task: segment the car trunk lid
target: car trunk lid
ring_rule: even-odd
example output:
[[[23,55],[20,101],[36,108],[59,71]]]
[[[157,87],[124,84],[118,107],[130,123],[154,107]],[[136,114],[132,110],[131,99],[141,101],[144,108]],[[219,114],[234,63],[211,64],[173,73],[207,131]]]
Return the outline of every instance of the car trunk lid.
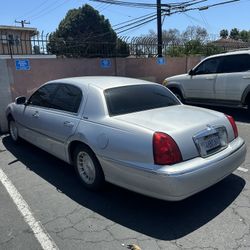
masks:
[[[225,121],[226,117],[221,113],[214,111],[206,109],[200,108],[184,105],[177,105],[168,107],[149,110],[127,114],[114,117],[115,119],[149,129],[153,132],[163,132],[169,135],[174,139],[181,151],[183,160],[187,160],[201,155],[194,141],[194,136],[205,130],[209,127],[216,127],[225,126],[226,123],[227,130],[230,129],[229,123]],[[232,136],[231,134],[228,136]]]

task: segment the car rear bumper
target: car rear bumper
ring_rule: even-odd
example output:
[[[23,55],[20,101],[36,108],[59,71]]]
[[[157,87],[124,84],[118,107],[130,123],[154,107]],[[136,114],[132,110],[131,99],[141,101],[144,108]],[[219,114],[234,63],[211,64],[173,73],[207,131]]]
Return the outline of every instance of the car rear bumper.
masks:
[[[229,175],[243,163],[246,155],[246,146],[244,140],[239,137],[229,144],[227,148],[220,152],[209,157],[205,158],[198,157],[181,163],[170,166],[164,166],[154,170],[147,170],[129,166],[129,169],[125,166],[126,172],[121,170],[124,169],[124,164],[120,169],[120,175],[116,178],[106,179],[110,182],[145,195],[165,200],[169,200],[176,201],[184,199],[209,187],[218,182]]]
[[[246,153],[246,146],[243,139],[237,138],[224,150],[219,153],[207,158],[199,158],[193,159],[183,163],[183,166],[178,166],[178,169],[168,168],[162,169],[157,171],[158,177],[162,180],[159,182],[168,183],[165,192],[162,190],[158,190],[160,196],[157,195],[159,198],[171,200],[181,200],[186,198],[209,187],[218,182],[230,174],[240,166],[244,162]]]

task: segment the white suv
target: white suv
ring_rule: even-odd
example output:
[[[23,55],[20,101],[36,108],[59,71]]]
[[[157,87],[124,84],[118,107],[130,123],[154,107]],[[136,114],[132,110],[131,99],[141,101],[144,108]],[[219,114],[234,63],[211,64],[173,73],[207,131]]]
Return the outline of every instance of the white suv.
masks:
[[[247,107],[250,111],[250,50],[242,50],[240,51],[229,52],[222,54],[214,55],[206,58],[203,60],[186,74],[166,78],[163,83],[166,86],[183,102],[188,103],[198,103],[212,105],[217,105],[239,107]]]

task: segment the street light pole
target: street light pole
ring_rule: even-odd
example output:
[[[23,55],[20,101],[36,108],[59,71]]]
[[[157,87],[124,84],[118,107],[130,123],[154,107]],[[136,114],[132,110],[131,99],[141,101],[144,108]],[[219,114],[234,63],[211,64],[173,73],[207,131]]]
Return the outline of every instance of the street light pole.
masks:
[[[162,57],[162,30],[161,13],[161,0],[157,0],[157,33],[158,49],[158,57]]]

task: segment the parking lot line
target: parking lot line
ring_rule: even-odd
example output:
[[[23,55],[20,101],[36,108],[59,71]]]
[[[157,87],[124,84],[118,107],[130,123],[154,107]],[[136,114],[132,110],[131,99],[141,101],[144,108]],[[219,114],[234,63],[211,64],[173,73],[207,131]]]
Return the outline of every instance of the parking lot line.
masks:
[[[20,212],[24,218],[25,221],[29,226],[30,227],[41,246],[43,250],[54,250],[59,249],[53,240],[39,221],[37,221],[33,215],[29,206],[7,176],[0,167],[0,180],[3,185],[7,191]]]
[[[248,169],[240,167],[238,167],[238,170],[246,173],[247,171],[248,173]]]

